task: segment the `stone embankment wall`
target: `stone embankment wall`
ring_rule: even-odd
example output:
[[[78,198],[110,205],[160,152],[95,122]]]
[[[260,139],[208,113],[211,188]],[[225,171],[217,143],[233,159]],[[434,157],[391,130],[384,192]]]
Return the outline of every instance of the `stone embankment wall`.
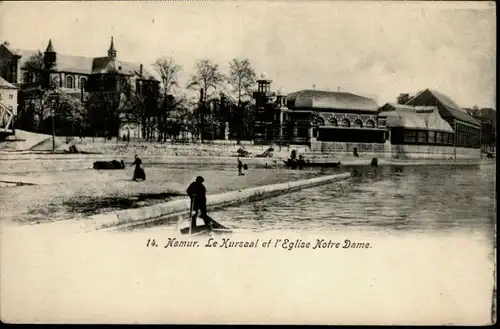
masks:
[[[481,153],[480,149],[467,148],[448,146],[438,146],[416,145],[392,145],[392,158],[395,159],[445,159],[449,160],[454,159],[456,154],[456,159],[481,159]]]
[[[172,219],[185,214],[189,213],[190,202],[188,198],[186,198],[150,206],[124,210],[103,214],[96,215],[83,219],[79,219],[78,223],[70,225],[78,225],[82,231],[92,231],[97,229],[112,228],[143,225]],[[349,172],[340,174],[331,175],[285,183],[260,186],[246,189],[207,196],[207,206],[212,210],[244,202],[256,201],[266,198],[296,191],[302,189],[330,183],[347,179],[352,176]],[[66,225],[66,221],[48,225]]]
[[[283,147],[272,145],[254,145],[248,142],[242,141],[239,146],[235,141],[230,142],[224,141],[214,141],[202,143],[183,143],[161,142],[155,142],[135,141],[127,142],[112,140],[85,138],[83,140],[75,139],[74,143],[80,151],[113,155],[120,156],[132,156],[137,153],[140,156],[151,156],[155,155],[172,156],[219,156],[223,157],[238,156],[238,151],[240,148],[248,152],[250,156],[255,156],[263,154],[270,147],[274,148],[273,155],[284,153],[287,157],[295,146]]]

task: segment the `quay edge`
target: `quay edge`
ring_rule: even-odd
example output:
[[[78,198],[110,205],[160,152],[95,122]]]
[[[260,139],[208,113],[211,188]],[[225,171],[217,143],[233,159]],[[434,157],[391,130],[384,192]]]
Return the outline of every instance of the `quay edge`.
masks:
[[[61,227],[65,226],[84,233],[99,230],[114,230],[122,228],[130,228],[151,225],[159,225],[162,223],[171,222],[181,216],[188,214],[190,202],[188,198],[184,198],[167,202],[145,207],[123,210],[90,216],[82,219],[74,220],[66,220],[59,222],[44,224],[40,224],[46,226],[51,225]],[[207,196],[207,205],[211,211],[246,202],[252,202],[271,197],[293,192],[298,190],[335,182],[345,180],[351,177],[351,173],[343,173],[315,178],[261,186]]]
[[[369,166],[373,158],[378,158],[378,166],[385,165],[395,165],[399,166],[416,165],[477,165],[489,163],[493,163],[496,160],[476,159],[390,159],[383,157],[367,157],[339,156],[322,160],[317,162],[335,162],[340,161],[341,166]],[[36,154],[0,154],[0,161],[60,161],[89,161],[86,167],[91,168],[93,161],[104,160],[124,160],[127,164],[128,157],[119,155],[93,155],[85,154],[73,155],[48,154],[44,155]],[[152,155],[145,155],[141,157],[146,164],[200,165],[198,164],[219,165],[235,165],[237,160],[237,156],[174,156]],[[287,157],[240,157],[244,164],[274,167],[284,167],[283,162]]]

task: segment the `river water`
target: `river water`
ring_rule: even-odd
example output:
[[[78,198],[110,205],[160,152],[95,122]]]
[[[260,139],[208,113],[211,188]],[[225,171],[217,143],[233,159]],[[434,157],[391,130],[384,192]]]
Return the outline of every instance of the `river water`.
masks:
[[[479,231],[485,233],[493,232],[493,227],[496,216],[495,181],[495,167],[493,163],[474,167],[468,166],[459,167],[451,166],[417,166],[344,169],[358,172],[355,176],[345,181],[307,189],[257,202],[234,206],[210,213],[213,218],[232,227],[254,232],[273,231],[315,231],[352,229],[359,230],[409,230],[423,233],[431,231]],[[173,226],[148,228],[148,230],[173,229]],[[339,169],[323,170],[324,174],[338,173]]]

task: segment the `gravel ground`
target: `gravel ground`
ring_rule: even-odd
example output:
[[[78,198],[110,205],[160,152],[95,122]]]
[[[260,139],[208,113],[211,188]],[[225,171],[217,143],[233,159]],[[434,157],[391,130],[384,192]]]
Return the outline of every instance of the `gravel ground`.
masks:
[[[199,175],[204,176],[208,194],[212,194],[251,187],[321,176],[320,171],[249,168],[245,176],[238,176],[234,167],[211,167],[191,166],[187,168],[174,168],[160,165],[146,168],[147,180],[142,182],[135,182],[131,180],[133,173],[133,168],[128,168],[124,170],[98,171],[92,169],[57,171],[30,173],[32,177],[36,178],[40,185],[11,186],[0,186],[0,217],[4,220],[28,223],[36,223],[79,218],[90,215],[122,209],[139,207],[167,201],[184,196],[187,186]]]

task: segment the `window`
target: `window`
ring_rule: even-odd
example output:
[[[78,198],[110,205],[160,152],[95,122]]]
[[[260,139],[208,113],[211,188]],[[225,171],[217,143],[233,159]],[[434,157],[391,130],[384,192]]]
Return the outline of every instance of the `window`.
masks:
[[[374,128],[374,126],[375,126],[373,121],[372,120],[368,120],[366,123],[366,127],[370,128]]]
[[[86,82],[87,84],[87,79],[85,78],[81,78],[80,81],[80,86],[81,88],[85,88]]]
[[[361,121],[362,120],[357,119],[356,121],[355,119],[354,126],[356,127],[360,127],[360,129],[363,125]]]
[[[297,137],[307,138],[309,134],[309,130],[306,128],[298,128],[297,133],[298,136]]]
[[[74,88],[73,83],[73,77],[69,76],[67,76],[66,79],[66,88],[74,89],[72,88]]]
[[[342,126],[346,127],[350,127],[350,121],[347,119],[343,119],[342,122]]]
[[[404,142],[415,142],[416,140],[416,133],[413,131],[405,131],[404,136]]]
[[[334,118],[330,118],[329,121],[332,126],[338,126],[338,123],[336,119]]]
[[[425,143],[427,140],[426,132],[424,131],[419,131],[417,134],[418,138],[418,142],[423,143]]]
[[[386,118],[379,118],[378,121],[378,126],[386,126],[387,120]]]
[[[428,134],[428,141],[426,141],[430,144],[436,143],[435,142],[435,132],[433,131],[429,131]]]
[[[454,135],[453,133],[449,133],[449,137],[448,144],[452,145],[453,143],[454,145]]]
[[[441,132],[436,132],[436,142],[437,144],[441,144],[443,142],[443,138],[441,137],[443,137]]]
[[[315,116],[313,119],[313,124],[320,126],[324,125],[325,123],[323,118],[319,116]]]
[[[9,99],[13,99],[13,94],[9,94]]]

